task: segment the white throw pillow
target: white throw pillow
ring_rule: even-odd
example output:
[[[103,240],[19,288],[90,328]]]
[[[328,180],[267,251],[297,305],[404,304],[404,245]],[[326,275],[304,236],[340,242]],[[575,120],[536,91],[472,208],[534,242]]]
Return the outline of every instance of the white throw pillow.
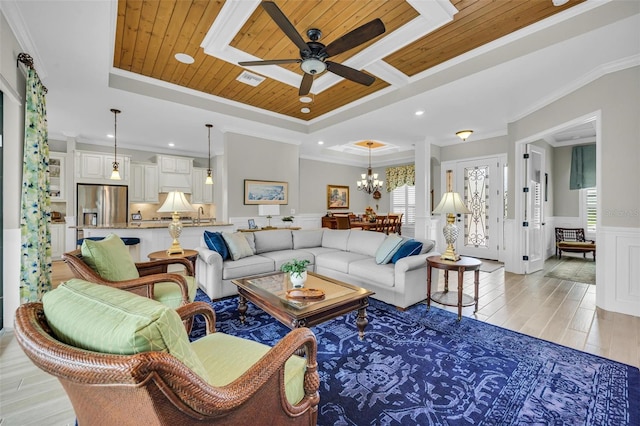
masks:
[[[229,250],[232,260],[236,260],[253,255],[253,251],[243,233],[239,232],[231,233],[223,232],[222,236],[225,241]]]
[[[404,242],[403,238],[395,234],[391,234],[386,237],[384,241],[381,245],[376,252],[376,264],[384,264],[389,263],[393,256],[396,252],[401,246]]]

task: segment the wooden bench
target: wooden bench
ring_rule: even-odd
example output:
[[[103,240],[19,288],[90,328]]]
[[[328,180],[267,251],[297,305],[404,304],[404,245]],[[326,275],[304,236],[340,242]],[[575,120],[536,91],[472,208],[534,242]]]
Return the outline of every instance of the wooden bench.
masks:
[[[583,257],[586,258],[586,253],[593,252],[594,262],[596,258],[596,246],[595,241],[591,240],[589,241],[585,240],[584,228],[561,228],[555,227],[556,245],[556,257],[561,258],[563,252],[570,252],[583,253]]]

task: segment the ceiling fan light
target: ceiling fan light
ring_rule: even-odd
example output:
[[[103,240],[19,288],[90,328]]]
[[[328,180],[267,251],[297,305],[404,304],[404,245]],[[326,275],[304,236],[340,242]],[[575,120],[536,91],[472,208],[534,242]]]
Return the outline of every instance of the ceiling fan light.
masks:
[[[302,61],[301,68],[305,73],[313,75],[319,74],[325,71],[327,67],[325,63],[318,59],[313,58],[309,58]]]
[[[462,139],[462,141],[466,141],[466,139],[474,132],[471,130],[464,130],[456,132],[456,135]]]

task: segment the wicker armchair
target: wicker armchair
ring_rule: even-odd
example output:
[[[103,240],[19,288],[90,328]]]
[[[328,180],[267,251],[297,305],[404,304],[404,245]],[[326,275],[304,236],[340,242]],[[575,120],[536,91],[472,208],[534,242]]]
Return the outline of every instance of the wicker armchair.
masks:
[[[194,272],[192,263],[186,259],[179,258],[173,259],[164,259],[147,262],[142,262],[134,263],[140,276],[139,278],[122,281],[111,281],[103,278],[94,270],[89,265],[83,261],[82,254],[80,248],[63,254],[62,258],[70,268],[76,278],[125,290],[150,298],[154,299],[154,284],[161,282],[174,282],[180,289],[182,300],[181,306],[190,302],[188,283],[183,275],[167,272],[169,265],[179,264],[185,267],[187,275],[194,276]]]
[[[132,355],[116,355],[79,349],[59,341],[49,327],[41,303],[29,303],[19,307],[16,313],[15,330],[17,341],[31,360],[41,369],[58,378],[72,402],[79,425],[100,424],[139,425],[208,425],[273,424],[316,425],[319,381],[316,360],[316,338],[308,328],[301,328],[291,331],[256,363],[237,379],[223,387],[213,387],[172,355],[162,352],[145,352]],[[304,398],[292,406],[284,396],[284,364],[299,347],[306,351],[306,371],[304,375]],[[176,309],[183,320],[200,313],[207,319],[207,333],[215,333],[215,312],[204,302],[195,302]]]

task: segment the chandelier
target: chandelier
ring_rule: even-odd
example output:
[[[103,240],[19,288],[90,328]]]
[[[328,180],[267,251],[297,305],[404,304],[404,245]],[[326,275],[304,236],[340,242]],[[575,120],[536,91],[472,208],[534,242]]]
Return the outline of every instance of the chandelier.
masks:
[[[361,180],[357,180],[357,188],[362,191],[371,194],[382,189],[384,183],[382,180],[378,180],[378,173],[372,173],[371,160],[371,146],[374,144],[370,140],[367,144],[369,151],[369,161],[368,166],[367,173],[361,175]]]

